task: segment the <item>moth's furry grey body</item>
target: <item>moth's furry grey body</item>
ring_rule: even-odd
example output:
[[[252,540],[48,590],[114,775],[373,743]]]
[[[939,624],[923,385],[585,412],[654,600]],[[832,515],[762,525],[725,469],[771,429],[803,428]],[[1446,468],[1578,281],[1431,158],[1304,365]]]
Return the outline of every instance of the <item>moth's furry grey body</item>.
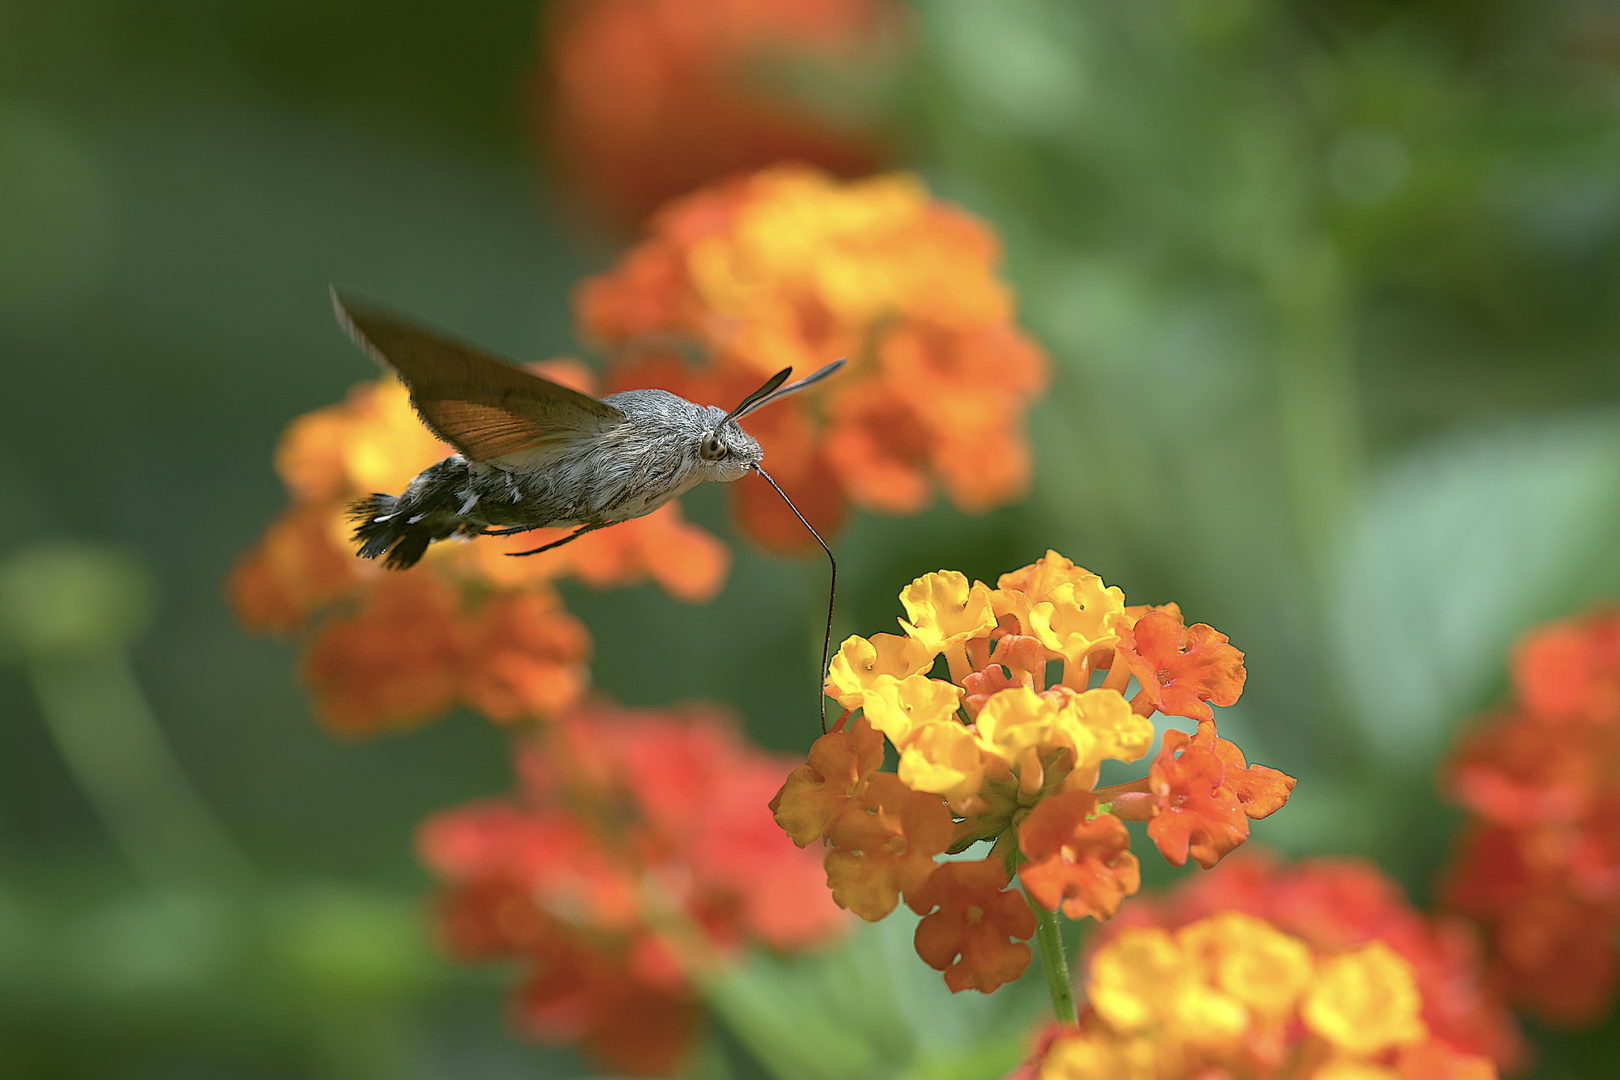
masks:
[[[735,482],[763,460],[761,446],[720,408],[698,405],[660,389],[639,389],[611,395],[601,400],[622,412],[626,422],[609,426],[593,436],[478,463],[456,454],[419,474],[399,497],[379,496],[370,501],[368,520],[396,541],[408,531],[421,545],[455,535],[475,535],[488,528],[603,526],[642,516],[705,481]],[[702,442],[713,432],[728,451],[718,460],[707,460],[699,453]]]
[[[416,563],[432,543],[448,537],[514,533],[546,527],[575,527],[569,537],[520,554],[535,554],[594,530],[647,514],[704,481],[730,482],[760,468],[762,449],[736,422],[754,409],[819,382],[843,366],[841,359],[790,385],[783,385],[792,369],[779,371],[730,411],[698,405],[661,389],[632,390],[596,399],[503,362],[473,347],[332,289],[333,307],[340,323],[360,347],[400,376],[424,425],[459,451],[419,474],[401,495],[375,494],[352,506],[361,557],[387,556],[388,566],[403,569]]]

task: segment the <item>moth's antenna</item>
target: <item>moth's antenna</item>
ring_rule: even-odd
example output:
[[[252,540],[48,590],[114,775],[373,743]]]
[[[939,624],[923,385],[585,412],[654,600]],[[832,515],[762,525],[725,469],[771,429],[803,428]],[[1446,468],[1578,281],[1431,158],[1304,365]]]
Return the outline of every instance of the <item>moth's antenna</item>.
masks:
[[[828,666],[836,589],[836,561],[829,547],[776,482],[756,463],[752,468],[774,488],[827,554],[831,567],[831,581],[829,589],[829,603],[822,661],[818,676],[818,700],[822,731],[826,734],[825,707],[826,697],[824,683]]]
[[[737,419],[768,398],[792,374],[792,368],[788,367],[779,371],[760,387],[746,396],[725,418],[722,423]]]
[[[808,376],[785,386],[780,386],[780,382],[791,372],[791,368],[781,372],[757,391],[750,395],[734,409],[727,419],[738,419],[776,400],[811,387],[839,371],[847,362],[847,358],[839,358]]]

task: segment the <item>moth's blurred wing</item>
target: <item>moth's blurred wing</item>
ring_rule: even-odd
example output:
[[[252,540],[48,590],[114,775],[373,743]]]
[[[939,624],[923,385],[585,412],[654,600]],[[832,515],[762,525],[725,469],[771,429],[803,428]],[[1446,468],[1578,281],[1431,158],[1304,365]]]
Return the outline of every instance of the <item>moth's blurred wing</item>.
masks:
[[[377,361],[395,370],[411,392],[411,401],[428,428],[471,460],[486,461],[521,452],[557,450],[626,422],[624,415],[611,405],[526,372],[465,343],[455,341],[379,307],[343,294],[334,287],[332,293],[337,319],[353,339]]]

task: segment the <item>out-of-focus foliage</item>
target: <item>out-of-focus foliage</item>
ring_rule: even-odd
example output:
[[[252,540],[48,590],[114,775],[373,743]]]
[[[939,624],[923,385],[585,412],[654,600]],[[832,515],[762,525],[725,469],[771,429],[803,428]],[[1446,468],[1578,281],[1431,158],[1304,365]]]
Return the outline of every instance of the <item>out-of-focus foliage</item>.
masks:
[[[841,634],[884,624],[898,585],[943,566],[983,579],[1056,546],[1142,600],[1174,599],[1244,649],[1250,679],[1221,732],[1300,781],[1287,811],[1255,826],[1255,839],[1292,852],[1371,855],[1423,902],[1457,819],[1434,799],[1428,778],[1458,725],[1503,693],[1505,648],[1526,627],[1620,592],[1620,308],[1620,214],[1612,12],[1600,3],[1195,2],[962,4],[915,3],[911,59],[893,70],[892,156],[999,231],[1024,324],[1052,355],[1053,387],[1030,417],[1035,486],[1023,505],[974,518],[940,506],[914,518],[855,517],[839,540]],[[24,1075],[539,1075],[578,1072],[578,1060],[515,1043],[501,1028],[497,984],[435,959],[408,836],[429,811],[510,787],[502,736],[468,717],[362,748],[330,742],[308,719],[289,648],[238,634],[218,584],[282,501],[269,454],[282,425],[375,373],[330,322],[326,283],[352,283],[523,360],[575,352],[567,290],[617,254],[553,204],[527,141],[523,86],[536,56],[532,0],[454,8],[421,0],[200,4],[178,0],[0,0],[0,545],[11,621],[43,573],[84,591],[151,578],[157,599],[146,631],[135,584],[127,620],[69,655],[32,648],[55,632],[36,620],[8,625],[0,685],[0,1073]],[[826,958],[759,960],[712,990],[711,1073],[802,1072],[806,1053],[837,1054],[841,1074],[986,1075],[1020,1059],[1040,990],[949,1000],[895,919]],[[648,588],[563,594],[596,641],[593,681],[633,706],[710,696],[733,704],[766,746],[801,751],[816,731],[809,708],[825,567],[765,556],[738,540],[733,575],[714,604],[693,608]],[[1614,1018],[1584,1036],[1530,1031],[1544,1076],[1604,1075],[1616,1070]],[[730,539],[718,490],[687,497],[687,516]]]

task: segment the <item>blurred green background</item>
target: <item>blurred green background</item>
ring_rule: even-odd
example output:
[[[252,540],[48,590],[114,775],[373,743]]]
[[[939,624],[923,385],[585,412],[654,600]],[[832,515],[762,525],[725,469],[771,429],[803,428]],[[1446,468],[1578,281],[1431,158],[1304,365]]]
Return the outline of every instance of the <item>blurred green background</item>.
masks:
[[[350,283],[521,359],[574,353],[567,289],[614,258],[617,243],[568,211],[527,139],[522,84],[537,57],[534,2],[0,0],[0,888],[0,1076],[517,1076],[581,1072],[572,1055],[515,1043],[501,1028],[502,973],[460,970],[435,957],[409,835],[427,812],[508,786],[502,736],[471,715],[368,745],[335,743],[309,721],[289,647],[240,634],[222,602],[221,578],[284,501],[269,456],[281,426],[373,372],[331,322],[326,283]],[[1055,382],[1031,418],[1037,482],[1024,504],[972,519],[939,507],[911,520],[858,519],[840,539],[840,635],[891,628],[901,584],[942,566],[989,579],[1056,547],[1142,602],[1176,601],[1247,651],[1249,686],[1221,727],[1255,759],[1300,777],[1293,801],[1254,835],[1291,853],[1368,853],[1425,902],[1456,818],[1434,799],[1430,777],[1459,720],[1503,693],[1503,651],[1527,625],[1620,594],[1620,146],[1615,115],[1620,32],[1612,5],[1594,2],[1150,2],[1104,5],[1006,0],[914,5],[910,60],[874,78],[788,80],[813,108],[878,115],[897,133],[893,158],[997,226],[1027,325],[1052,352]],[[732,702],[764,745],[802,753],[826,570],[738,546],[733,578],[714,605],[691,609],[647,588],[565,594],[597,639],[596,683],[634,705],[701,696]],[[847,1059],[848,1068],[944,1074],[939,1048],[984,1028],[1023,1038],[1016,995],[941,1004],[898,927],[854,963],[891,965],[910,1032]],[[1614,1019],[1597,1034],[1541,1036],[1541,1076],[1595,1076],[1620,1070]],[[688,513],[732,541],[717,490],[688,496]],[[734,1045],[715,1072],[754,1067]]]

